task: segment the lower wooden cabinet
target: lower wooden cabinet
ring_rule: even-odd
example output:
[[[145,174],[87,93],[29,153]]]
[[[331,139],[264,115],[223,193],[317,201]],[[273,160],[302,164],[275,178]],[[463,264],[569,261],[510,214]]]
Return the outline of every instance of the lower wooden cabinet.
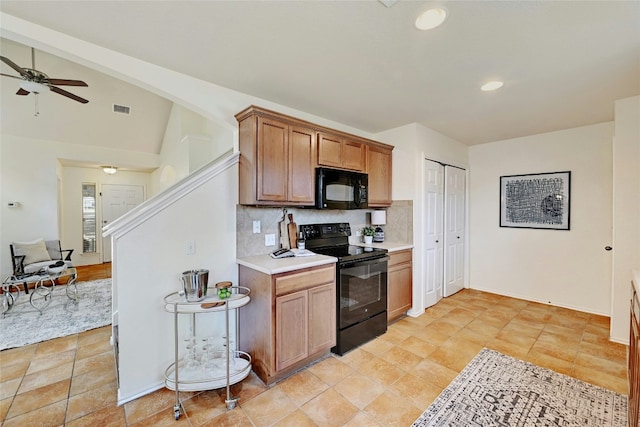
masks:
[[[252,355],[253,369],[267,385],[302,367],[327,353],[336,343],[336,310],[335,263],[281,274],[269,275],[240,265],[239,274],[239,285],[251,289],[251,303],[245,313],[239,313],[239,346]]]
[[[403,316],[412,305],[412,250],[408,249],[389,253],[390,259],[388,265],[388,285],[387,294],[388,299],[387,316],[389,322]]]

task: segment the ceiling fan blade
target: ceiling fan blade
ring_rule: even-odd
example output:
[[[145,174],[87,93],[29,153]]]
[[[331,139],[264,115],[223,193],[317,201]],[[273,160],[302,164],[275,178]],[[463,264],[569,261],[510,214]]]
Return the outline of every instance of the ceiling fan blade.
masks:
[[[88,87],[87,83],[83,82],[84,81],[76,80],[59,79],[47,78],[43,83],[47,84],[58,85],[73,86],[77,86]]]
[[[16,92],[16,95],[27,95],[31,92],[25,90],[21,88]]]
[[[4,76],[17,79],[22,80],[24,80],[24,78],[17,76],[7,74],[3,73],[0,73],[1,76]]]
[[[27,72],[22,68],[9,59],[3,56],[0,56],[0,60],[11,67],[12,68],[22,76],[28,75],[27,74]]]
[[[85,99],[66,91],[55,86],[49,86],[51,90],[52,91],[59,94],[84,104],[88,103],[89,101]]]

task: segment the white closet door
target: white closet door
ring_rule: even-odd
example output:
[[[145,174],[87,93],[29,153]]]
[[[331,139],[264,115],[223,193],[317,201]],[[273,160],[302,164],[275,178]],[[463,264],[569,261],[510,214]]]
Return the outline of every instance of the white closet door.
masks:
[[[444,175],[444,168],[441,164],[425,159],[424,192],[425,207],[424,228],[424,253],[423,268],[424,274],[423,283],[425,287],[424,302],[426,308],[436,304],[442,298],[443,270],[443,213]]]
[[[445,230],[444,237],[444,296],[448,297],[464,288],[464,266],[465,220],[465,191],[466,171],[455,167],[445,166],[444,169],[445,183],[444,196],[445,200],[444,207],[444,226]]]

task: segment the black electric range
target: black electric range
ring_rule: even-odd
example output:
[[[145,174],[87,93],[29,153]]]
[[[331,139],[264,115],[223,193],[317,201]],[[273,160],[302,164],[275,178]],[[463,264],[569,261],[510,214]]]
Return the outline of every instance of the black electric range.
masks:
[[[306,249],[319,254],[336,257],[339,263],[352,262],[386,257],[388,250],[380,248],[358,246],[349,244],[348,239],[351,235],[351,231],[349,223],[328,223],[326,224],[319,224],[303,225],[299,227],[305,238]]]
[[[340,355],[386,332],[387,328],[387,279],[388,257],[386,249],[350,245],[348,241],[351,231],[349,223],[331,223],[323,224],[302,225],[300,229],[305,239],[306,248],[313,252],[338,258],[336,273],[336,346],[331,350]]]

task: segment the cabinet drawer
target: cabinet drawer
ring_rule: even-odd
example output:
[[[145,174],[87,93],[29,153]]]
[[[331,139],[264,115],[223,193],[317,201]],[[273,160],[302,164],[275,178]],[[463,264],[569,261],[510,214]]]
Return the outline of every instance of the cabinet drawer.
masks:
[[[398,252],[394,252],[390,253],[389,267],[399,264],[413,261],[412,260],[412,250],[403,250]]]
[[[285,274],[275,278],[275,290],[277,296],[306,289],[320,284],[331,283],[335,281],[335,268],[332,264],[331,266]]]

